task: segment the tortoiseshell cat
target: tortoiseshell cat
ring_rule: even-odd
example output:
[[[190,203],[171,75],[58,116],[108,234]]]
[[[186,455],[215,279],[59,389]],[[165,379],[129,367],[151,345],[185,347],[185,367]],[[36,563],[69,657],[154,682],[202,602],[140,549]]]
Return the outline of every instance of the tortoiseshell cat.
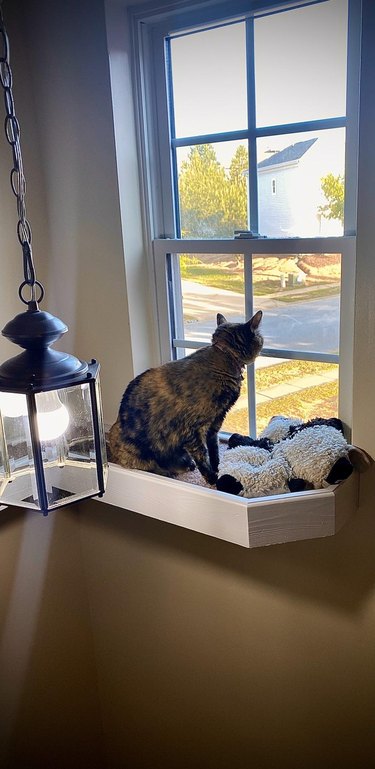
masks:
[[[212,338],[212,344],[182,359],[145,371],[130,382],[123,395],[117,420],[110,430],[109,441],[111,460],[125,467],[139,469],[171,477],[196,466],[209,484],[216,484],[219,459],[217,435],[226,414],[239,397],[244,366],[254,360],[261,350],[264,341],[258,330],[262,317],[262,311],[258,311],[247,323],[229,323],[221,313],[217,314],[217,327]]]

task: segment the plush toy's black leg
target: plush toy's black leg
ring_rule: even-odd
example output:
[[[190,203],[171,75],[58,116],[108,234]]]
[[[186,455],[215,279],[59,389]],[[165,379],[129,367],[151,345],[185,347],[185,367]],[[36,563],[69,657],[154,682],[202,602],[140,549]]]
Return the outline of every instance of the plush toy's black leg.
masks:
[[[238,496],[243,489],[243,485],[232,476],[228,474],[226,474],[218,478],[216,485],[218,490],[228,492],[226,493],[231,493]]]
[[[244,436],[240,434],[236,433],[232,434],[228,440],[228,448],[230,448],[231,449],[241,445],[252,445],[252,439],[247,436]]]

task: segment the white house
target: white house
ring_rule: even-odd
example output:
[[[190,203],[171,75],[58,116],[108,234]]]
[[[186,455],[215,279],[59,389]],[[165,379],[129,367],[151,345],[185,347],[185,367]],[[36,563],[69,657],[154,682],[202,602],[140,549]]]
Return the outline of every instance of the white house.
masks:
[[[272,237],[338,235],[342,234],[341,221],[324,219],[318,212],[319,207],[325,200],[321,187],[321,180],[329,171],[337,173],[329,147],[329,131],[327,137],[321,136],[297,142],[275,152],[258,163],[258,191],[259,233]]]

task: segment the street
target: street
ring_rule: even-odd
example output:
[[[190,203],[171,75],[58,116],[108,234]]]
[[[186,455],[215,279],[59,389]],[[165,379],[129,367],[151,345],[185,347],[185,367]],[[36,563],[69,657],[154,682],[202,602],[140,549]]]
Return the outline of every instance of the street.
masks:
[[[256,298],[254,312],[259,309],[263,309],[262,331],[265,347],[331,353],[337,353],[339,344],[339,327],[340,297],[337,295],[307,300],[294,301],[289,303],[265,296]],[[185,322],[185,339],[208,343],[216,326],[216,313],[221,312],[230,322],[244,322],[244,296],[235,292],[209,287],[183,279],[182,284],[184,317],[188,318]]]

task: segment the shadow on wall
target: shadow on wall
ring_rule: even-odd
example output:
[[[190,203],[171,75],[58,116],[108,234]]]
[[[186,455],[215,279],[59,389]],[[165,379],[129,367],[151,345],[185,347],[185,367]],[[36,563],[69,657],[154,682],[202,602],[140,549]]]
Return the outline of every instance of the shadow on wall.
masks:
[[[86,526],[109,529],[119,538],[134,539],[138,545],[142,539],[145,546],[172,555],[176,554],[181,558],[197,559],[221,570],[228,570],[243,581],[261,583],[273,589],[319,605],[326,604],[348,613],[358,612],[375,585],[374,548],[375,534],[375,504],[371,502],[375,480],[375,464],[361,479],[361,503],[358,511],[335,536],[249,550],[184,529],[117,508],[90,502],[82,505]]]

